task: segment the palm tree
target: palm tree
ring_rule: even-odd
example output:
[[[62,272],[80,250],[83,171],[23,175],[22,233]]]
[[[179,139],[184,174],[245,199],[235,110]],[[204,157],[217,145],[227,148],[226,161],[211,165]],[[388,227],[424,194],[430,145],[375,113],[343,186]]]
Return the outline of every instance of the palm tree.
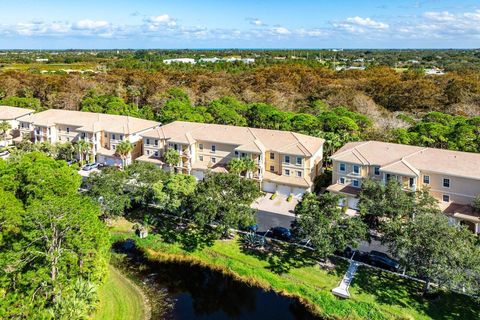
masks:
[[[0,130],[2,133],[3,138],[5,143],[5,146],[7,146],[7,133],[12,127],[9,122],[3,121],[0,124]]]
[[[239,158],[235,158],[231,160],[230,160],[227,166],[229,171],[229,172],[240,175],[243,170],[244,172],[244,162]]]
[[[126,165],[126,160],[127,158],[130,154],[133,149],[133,144],[126,140],[124,140],[117,145],[116,150],[116,154],[117,154],[121,157],[122,161],[122,167],[123,169]]]
[[[248,158],[246,157],[242,159],[244,172],[245,170],[246,172],[246,177],[251,178],[253,174],[256,170],[257,169],[257,165],[253,159],[248,157]]]
[[[90,149],[90,145],[87,141],[83,140],[80,140],[76,142],[75,146],[75,150],[78,154],[79,158],[81,164],[83,164],[84,159],[84,155],[88,153]]]

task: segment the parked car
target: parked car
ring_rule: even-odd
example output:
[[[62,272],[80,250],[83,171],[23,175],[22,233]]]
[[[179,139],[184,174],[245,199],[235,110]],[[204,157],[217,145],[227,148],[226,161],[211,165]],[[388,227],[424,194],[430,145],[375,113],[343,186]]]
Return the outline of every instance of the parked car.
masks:
[[[83,167],[82,170],[86,171],[90,171],[94,169],[98,168],[99,164],[97,163],[90,163],[92,164],[88,164]]]
[[[270,230],[271,232],[271,236],[279,240],[287,241],[291,241],[292,237],[292,233],[291,233],[290,229],[283,227],[275,227]]]
[[[369,263],[369,255],[367,252],[361,251],[357,249],[353,249],[350,247],[348,247],[342,252],[335,253],[346,258],[351,259],[352,259],[353,256],[353,260],[365,263]]]
[[[240,228],[240,229],[247,232],[251,232],[255,233],[257,232],[259,227],[258,224],[254,224],[249,226],[243,227]]]
[[[389,256],[385,253],[377,251],[371,251],[368,257],[369,259],[369,263],[374,266],[376,266],[392,271],[398,271],[400,268],[400,264],[395,260]]]
[[[77,162],[77,160],[76,159],[72,159],[74,160],[67,161],[67,165],[70,166]]]

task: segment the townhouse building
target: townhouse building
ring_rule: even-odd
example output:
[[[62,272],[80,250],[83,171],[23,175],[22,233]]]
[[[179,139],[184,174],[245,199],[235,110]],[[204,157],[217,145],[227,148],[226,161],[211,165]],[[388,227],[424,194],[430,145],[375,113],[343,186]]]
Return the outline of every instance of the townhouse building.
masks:
[[[437,199],[441,210],[448,215],[452,223],[460,223],[465,224],[476,233],[480,233],[480,213],[475,212],[471,205],[476,196],[480,195],[480,154],[396,144],[374,141],[348,143],[340,149],[331,157],[333,165],[332,185],[326,189],[330,192],[343,195],[342,206],[347,206],[352,209],[357,209],[358,197],[363,181],[368,178],[385,183],[391,179],[398,181],[406,192],[414,192],[422,188],[427,187],[431,195]]]
[[[7,133],[6,137],[0,139],[0,147],[12,144],[15,141],[21,140],[20,121],[22,117],[30,115],[34,113],[34,110],[22,108],[6,106],[0,106],[0,122],[4,121],[10,124],[11,128]]]
[[[157,122],[126,116],[54,109],[44,111],[19,118],[19,129],[25,135],[31,135],[32,141],[37,142],[63,143],[68,141],[74,143],[80,140],[86,140],[90,145],[90,161],[94,161],[108,165],[121,165],[121,160],[115,150],[117,145],[123,141],[129,141],[133,146],[133,150],[126,160],[127,164],[137,157],[141,156],[142,150],[142,139],[140,134],[160,126]]]
[[[311,191],[314,178],[321,172],[324,140],[292,132],[222,125],[177,121],[140,134],[143,138],[143,155],[136,160],[153,163],[163,168],[168,169],[163,157],[167,149],[171,148],[178,151],[180,155],[180,162],[173,168],[178,172],[194,175],[199,180],[203,179],[206,171],[219,172],[228,172],[228,163],[233,159],[247,157],[253,159],[256,165],[256,170],[249,177],[259,181],[263,190],[272,193],[276,192],[286,196],[293,194],[297,198],[307,191]]]

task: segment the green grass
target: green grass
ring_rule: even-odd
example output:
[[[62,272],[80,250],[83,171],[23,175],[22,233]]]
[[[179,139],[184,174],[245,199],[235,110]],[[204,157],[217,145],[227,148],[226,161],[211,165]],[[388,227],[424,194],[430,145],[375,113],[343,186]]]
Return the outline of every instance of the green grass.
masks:
[[[144,297],[139,289],[133,285],[131,281],[127,280],[119,271],[112,267],[109,267],[109,274],[105,284],[99,289],[99,296],[100,300],[98,306],[97,311],[93,317],[93,320],[137,320],[145,318],[145,308]]]
[[[360,267],[350,289],[351,299],[345,300],[334,297],[330,292],[340,281],[347,267],[347,262],[340,259],[332,259],[333,264],[321,265],[312,257],[310,252],[297,247],[276,245],[271,251],[251,251],[244,249],[238,239],[213,241],[208,237],[194,229],[180,230],[175,228],[175,223],[164,219],[164,225],[156,231],[160,234],[151,235],[144,239],[135,237],[125,221],[117,221],[112,228],[112,233],[119,239],[131,238],[136,239],[137,246],[144,251],[149,259],[161,261],[175,261],[196,264],[217,270],[247,283],[276,291],[288,296],[294,296],[305,302],[318,314],[326,318],[337,319],[438,319],[446,320],[455,319],[479,319],[478,312],[480,305],[470,298],[455,293],[441,292],[428,300],[422,296],[422,284],[417,282],[405,279],[392,274],[365,267]]]

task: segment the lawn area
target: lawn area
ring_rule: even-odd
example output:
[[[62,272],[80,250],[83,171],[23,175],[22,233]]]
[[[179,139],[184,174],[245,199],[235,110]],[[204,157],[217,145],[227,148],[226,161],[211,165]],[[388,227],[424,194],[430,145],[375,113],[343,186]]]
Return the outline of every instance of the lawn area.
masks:
[[[137,287],[136,287],[117,270],[110,266],[109,269],[109,273],[106,283],[99,289],[99,297],[100,299],[97,311],[93,318],[95,320],[134,320],[145,319],[145,308],[144,297]]]
[[[424,299],[421,295],[422,285],[388,273],[380,272],[361,266],[350,290],[352,298],[348,300],[341,300],[331,295],[331,289],[338,284],[348,264],[342,260],[333,260],[333,265],[321,265],[310,257],[310,253],[298,248],[289,246],[274,246],[274,252],[249,251],[243,248],[238,238],[231,240],[210,241],[203,239],[201,234],[188,235],[188,233],[170,228],[158,231],[163,235],[151,235],[145,239],[134,238],[133,233],[122,233],[113,231],[120,239],[131,237],[135,239],[138,247],[145,252],[149,259],[161,261],[177,261],[203,265],[230,275],[245,282],[265,288],[270,288],[282,294],[298,297],[314,309],[316,313],[327,318],[342,319],[477,319],[480,306],[467,297],[456,294],[443,293],[430,300]]]

